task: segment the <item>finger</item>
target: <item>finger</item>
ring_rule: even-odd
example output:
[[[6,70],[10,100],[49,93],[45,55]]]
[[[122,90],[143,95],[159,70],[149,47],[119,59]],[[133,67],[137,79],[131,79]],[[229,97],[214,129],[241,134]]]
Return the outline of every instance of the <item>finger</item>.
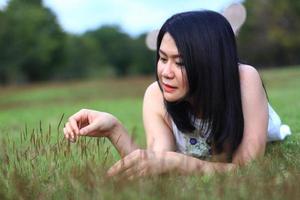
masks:
[[[97,123],[93,123],[79,130],[79,135],[88,135],[97,130],[99,125]]]
[[[80,120],[85,121],[88,117],[87,111],[89,110],[83,109],[82,109],[70,117],[71,118],[75,119],[77,121],[82,121]]]
[[[111,177],[116,176],[121,174],[121,172],[129,168],[131,166],[126,165],[125,167],[125,164],[124,159],[122,159],[116,163],[111,167],[109,169],[106,174],[107,177]],[[124,164],[121,164],[122,163]]]
[[[126,180],[132,181],[138,178],[147,176],[147,173],[143,170],[139,172],[131,175],[127,177],[126,176]]]
[[[72,142],[76,141],[75,140],[75,135],[69,123],[67,123],[65,129],[66,129],[69,136],[69,138],[68,139]]]
[[[145,177],[149,175],[146,171],[146,170],[143,169],[138,171],[137,172],[132,174],[128,176],[123,178],[122,180],[126,179],[127,180],[131,181],[135,180],[139,178]]]
[[[128,179],[128,177],[135,176],[137,174],[138,168],[137,166],[133,166],[128,168],[127,169],[122,171],[121,173],[116,175],[117,176],[121,179]]]
[[[65,126],[66,131],[69,136],[70,140],[73,136],[73,132],[69,124],[69,122],[67,122]]]
[[[73,141],[70,134],[69,135],[69,130],[68,132],[67,128],[64,128],[64,135],[66,139],[72,142],[73,142]]]
[[[122,172],[130,168],[135,163],[133,159],[131,160],[126,160],[122,159],[120,160],[116,163],[108,170],[106,175],[109,177],[120,175],[122,174]]]
[[[127,169],[120,174],[120,177],[123,179],[127,179],[132,180],[132,178],[137,177],[143,176],[144,175],[146,163],[144,162],[139,162],[137,163],[133,166]]]
[[[77,123],[78,122],[74,119],[76,118],[70,117],[69,120],[70,125],[75,134],[78,135],[79,133],[79,129]]]
[[[71,132],[75,138],[75,136],[76,132],[72,126],[70,122],[67,122],[66,124],[66,128],[67,126],[70,131],[71,129]]]
[[[69,135],[65,127],[63,129],[64,135],[66,139],[69,139]]]
[[[144,153],[140,150],[136,151],[135,151],[126,156],[122,159],[115,163],[107,172],[107,176],[115,176],[122,173],[124,171],[136,164],[139,160],[141,152],[142,153]]]

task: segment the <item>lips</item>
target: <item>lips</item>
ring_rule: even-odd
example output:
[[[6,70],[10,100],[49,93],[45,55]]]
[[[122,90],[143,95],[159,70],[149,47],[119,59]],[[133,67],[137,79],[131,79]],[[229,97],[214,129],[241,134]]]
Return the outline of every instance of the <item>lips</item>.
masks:
[[[163,86],[164,91],[170,93],[174,92],[174,91],[178,88],[164,83],[162,84]]]

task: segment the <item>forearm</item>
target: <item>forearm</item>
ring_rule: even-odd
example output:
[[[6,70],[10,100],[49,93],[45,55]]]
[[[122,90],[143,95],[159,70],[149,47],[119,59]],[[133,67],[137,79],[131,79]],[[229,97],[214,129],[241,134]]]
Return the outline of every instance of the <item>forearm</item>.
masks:
[[[137,149],[138,149],[138,147],[130,136],[127,131],[122,124],[118,121],[117,122],[114,128],[111,133],[110,133],[108,138],[115,147],[119,153],[121,157],[124,157],[133,151]]]
[[[211,174],[216,172],[220,173],[221,172],[225,172],[233,170],[237,168],[237,165],[232,163],[214,162],[206,161],[202,160],[176,152],[167,152],[166,156],[170,156],[175,163],[175,171],[179,173],[180,174],[186,175],[193,174]]]

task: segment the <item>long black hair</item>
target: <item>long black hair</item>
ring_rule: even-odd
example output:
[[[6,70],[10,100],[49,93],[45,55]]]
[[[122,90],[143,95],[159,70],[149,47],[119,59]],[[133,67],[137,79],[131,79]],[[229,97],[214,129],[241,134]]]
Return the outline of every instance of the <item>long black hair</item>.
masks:
[[[187,95],[182,99],[176,102],[169,102],[165,100],[166,110],[180,131],[184,132],[191,132],[195,130],[194,123],[195,117],[200,116],[203,121],[206,125],[201,127],[203,132],[211,131],[209,141],[210,139],[213,149],[216,154],[224,152],[231,156],[241,142],[243,135],[244,123],[241,98],[239,70],[239,63],[234,33],[228,21],[219,13],[212,11],[203,10],[180,13],[172,16],[164,23],[159,32],[157,40],[157,63],[159,59],[159,51],[162,39],[165,33],[169,33],[173,38],[180,54],[186,71],[189,88]],[[157,73],[156,77],[159,84]]]

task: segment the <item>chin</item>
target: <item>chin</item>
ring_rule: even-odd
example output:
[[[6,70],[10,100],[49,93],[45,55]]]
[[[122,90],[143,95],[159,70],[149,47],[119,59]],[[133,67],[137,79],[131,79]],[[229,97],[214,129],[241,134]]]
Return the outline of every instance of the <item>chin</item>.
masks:
[[[164,92],[164,99],[169,102],[175,102],[181,99],[182,98],[178,97],[175,95],[165,94]]]

